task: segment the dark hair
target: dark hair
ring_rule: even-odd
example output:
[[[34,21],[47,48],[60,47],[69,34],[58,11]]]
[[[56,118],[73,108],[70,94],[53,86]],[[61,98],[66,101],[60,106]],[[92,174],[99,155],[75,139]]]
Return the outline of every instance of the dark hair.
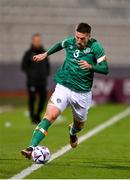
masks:
[[[81,22],[83,23],[78,24],[77,28],[76,26],[76,31],[82,33],[91,33],[91,26],[89,24],[85,23]]]

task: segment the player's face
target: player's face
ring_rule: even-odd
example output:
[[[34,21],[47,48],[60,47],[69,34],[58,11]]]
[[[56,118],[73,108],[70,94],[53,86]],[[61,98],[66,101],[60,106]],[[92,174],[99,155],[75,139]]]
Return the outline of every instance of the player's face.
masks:
[[[76,43],[77,41],[77,46],[81,49],[85,47],[90,37],[90,34],[88,33],[81,33],[76,31],[75,33]]]
[[[39,36],[34,36],[32,39],[32,45],[34,48],[38,48],[41,47],[42,43],[41,37]]]

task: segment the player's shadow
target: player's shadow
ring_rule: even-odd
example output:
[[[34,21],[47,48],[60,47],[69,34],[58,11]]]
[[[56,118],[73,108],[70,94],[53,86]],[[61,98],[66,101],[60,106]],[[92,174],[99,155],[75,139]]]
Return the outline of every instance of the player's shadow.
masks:
[[[118,165],[120,163],[124,163],[124,161],[122,160],[117,159],[113,160],[115,159],[100,161],[102,160],[98,161],[93,161],[81,159],[75,160],[77,159],[73,159],[73,161],[64,162],[66,161],[63,162],[65,163],[61,162],[63,163],[57,162],[59,163],[53,162],[49,165],[57,166],[61,166],[61,165],[65,167],[65,166],[68,167],[72,167],[79,168],[77,167],[89,168],[93,168],[106,169],[121,170],[130,170],[130,165]],[[129,163],[130,164],[130,160],[126,161],[125,159],[125,163]]]
[[[94,162],[89,163],[88,161],[86,167],[96,168],[103,169],[104,168],[105,169],[109,169],[122,170],[130,170],[130,166],[126,165],[128,166],[124,165],[110,164],[108,163]]]
[[[4,161],[6,162],[7,160],[8,164],[10,162],[16,162],[25,161],[25,159],[17,158],[0,158],[0,163]]]

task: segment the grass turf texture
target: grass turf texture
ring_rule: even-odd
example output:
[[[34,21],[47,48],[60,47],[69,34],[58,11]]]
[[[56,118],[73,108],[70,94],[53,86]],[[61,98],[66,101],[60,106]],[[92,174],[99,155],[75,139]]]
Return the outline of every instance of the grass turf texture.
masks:
[[[110,127],[101,132],[85,142],[78,146],[76,149],[72,150],[33,173],[26,178],[129,178],[130,164],[130,156],[129,137],[130,139],[129,130],[130,125],[129,116],[121,121]],[[0,114],[0,178],[8,178],[19,172],[33,163],[23,158],[20,153],[20,150],[26,147],[28,144],[35,126],[30,124],[29,118],[24,116],[25,106],[21,107],[17,107],[13,111]],[[49,129],[49,133],[47,138],[41,143],[45,145],[49,148],[52,153],[68,143],[68,125],[71,121],[72,117],[71,112],[68,108],[63,114],[63,115],[67,120],[60,123],[55,124]],[[114,115],[124,110],[128,106],[124,105],[109,104],[107,105],[102,105],[92,108],[89,113],[89,117],[85,128],[79,135],[85,134],[89,130],[90,130],[100,124]],[[12,124],[10,128],[5,128],[5,122],[8,121]]]

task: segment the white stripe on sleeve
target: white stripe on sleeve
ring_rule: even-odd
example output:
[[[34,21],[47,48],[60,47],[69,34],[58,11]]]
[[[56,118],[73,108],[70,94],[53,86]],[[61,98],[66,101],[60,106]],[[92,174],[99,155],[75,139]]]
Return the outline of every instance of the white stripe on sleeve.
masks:
[[[97,59],[97,63],[99,63],[103,61],[104,60],[105,60],[106,55],[103,56]]]

